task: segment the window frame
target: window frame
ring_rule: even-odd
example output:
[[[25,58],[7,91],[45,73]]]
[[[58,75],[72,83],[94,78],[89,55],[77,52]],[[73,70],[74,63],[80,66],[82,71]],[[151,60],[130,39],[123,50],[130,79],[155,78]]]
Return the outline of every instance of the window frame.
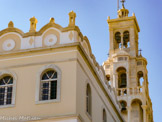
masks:
[[[103,122],[107,122],[107,113],[105,109],[106,108],[103,108],[102,113],[102,120]]]
[[[61,71],[59,67],[53,64],[48,64],[50,65],[46,65],[41,68],[37,74],[36,84],[36,88],[35,101],[36,104],[48,103],[55,102],[60,102],[61,92],[60,94],[61,90],[61,86],[60,88],[61,82],[61,73],[62,75]],[[57,95],[56,99],[42,100],[40,100],[41,94],[41,85],[42,75],[46,72],[50,70],[55,70],[53,71],[57,72],[57,92],[56,97]]]
[[[55,100],[53,99],[51,99],[51,88],[52,90],[51,86],[52,82],[56,82],[56,98],[55,99],[57,99],[57,84],[58,80],[57,82],[57,77],[52,79],[49,78],[44,80],[42,78],[45,74],[48,78],[48,72],[51,71],[55,73],[53,74],[58,73],[56,71],[52,69],[47,69],[49,70],[46,70],[42,73],[40,83],[41,84],[40,89],[41,89],[39,99],[40,101],[49,100]],[[46,89],[48,91],[48,95],[44,95],[49,97],[47,98],[49,99],[44,99],[42,98],[44,94],[42,93],[43,91],[41,90]],[[44,84],[49,84],[47,86],[49,87],[43,88],[42,87],[43,83]]]
[[[13,107],[15,106],[16,94],[16,85],[17,77],[15,73],[10,71],[4,70],[6,71],[0,71],[0,79],[6,76],[11,76],[13,78],[12,91],[12,95],[11,99],[12,97],[11,104],[0,105],[0,108],[4,108]]]
[[[87,83],[86,86],[86,112],[89,118],[90,117],[91,119],[92,115],[92,92],[91,87],[89,83]],[[87,92],[88,90],[88,86],[90,91],[90,96],[88,96]],[[89,113],[87,110],[87,106],[90,110]],[[88,98],[88,102],[87,104],[87,100]],[[90,101],[90,102],[89,103],[89,101]]]

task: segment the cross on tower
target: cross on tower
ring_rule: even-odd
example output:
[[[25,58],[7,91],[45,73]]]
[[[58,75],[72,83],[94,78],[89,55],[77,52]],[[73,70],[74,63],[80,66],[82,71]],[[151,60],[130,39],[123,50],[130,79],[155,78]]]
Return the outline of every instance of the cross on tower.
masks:
[[[140,53],[140,57],[141,55],[142,49],[140,49],[139,51]]]
[[[123,9],[124,7],[125,0],[121,0],[122,4]]]
[[[109,53],[107,54],[108,56],[109,58]]]

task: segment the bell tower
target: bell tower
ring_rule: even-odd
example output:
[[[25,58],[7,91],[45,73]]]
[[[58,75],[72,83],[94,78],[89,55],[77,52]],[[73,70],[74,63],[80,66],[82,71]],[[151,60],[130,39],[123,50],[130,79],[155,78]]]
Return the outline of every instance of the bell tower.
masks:
[[[108,17],[109,31],[110,38],[109,49],[109,56],[107,60],[103,63],[103,65],[107,79],[107,85],[110,87],[115,90],[117,97],[118,100],[121,104],[121,112],[123,116],[127,122],[153,122],[153,117],[152,104],[151,100],[149,96],[148,84],[148,80],[147,75],[148,77],[147,66],[147,60],[142,56],[141,51],[141,49],[139,54],[138,38],[138,34],[140,30],[135,14],[133,12],[133,15],[129,17],[128,15],[130,11],[126,9],[124,5],[125,0],[121,0],[122,4],[122,8],[118,10],[118,14],[116,19],[110,19],[110,17]]]

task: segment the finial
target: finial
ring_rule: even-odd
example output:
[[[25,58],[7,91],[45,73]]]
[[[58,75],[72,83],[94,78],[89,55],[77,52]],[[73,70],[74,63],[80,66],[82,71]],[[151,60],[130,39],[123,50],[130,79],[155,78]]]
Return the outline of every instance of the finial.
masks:
[[[135,16],[135,13],[132,13],[132,16]]]
[[[29,32],[36,32],[36,28],[37,20],[34,16],[31,18],[30,19],[30,28]]]
[[[122,4],[122,9],[118,10],[118,18],[128,17],[129,11],[127,9],[126,10],[124,5],[125,1],[126,0],[121,0]]]
[[[110,16],[109,17],[108,15],[107,20],[110,20]]]
[[[141,51],[142,53],[142,49],[139,50],[140,54],[139,56],[142,56]]]
[[[69,26],[75,26],[75,23],[76,13],[72,11],[69,13]]]
[[[11,20],[8,24],[8,28],[13,28],[14,26],[14,24]]]
[[[121,0],[122,4],[122,8],[126,8],[124,6],[125,0]]]
[[[51,18],[50,19],[50,23],[55,23],[55,21],[53,17]]]

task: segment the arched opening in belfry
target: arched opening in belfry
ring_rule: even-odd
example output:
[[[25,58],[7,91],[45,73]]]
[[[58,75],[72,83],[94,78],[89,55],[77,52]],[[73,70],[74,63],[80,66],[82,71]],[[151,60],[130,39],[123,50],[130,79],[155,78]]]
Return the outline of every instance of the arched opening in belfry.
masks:
[[[123,100],[120,101],[121,109],[121,113],[125,119],[126,121],[127,117],[127,102]]]
[[[121,108],[121,112],[126,112],[127,108],[126,110],[127,105],[126,101],[122,100],[121,102],[120,100]]]
[[[132,99],[131,106],[131,117],[133,122],[143,122],[143,112],[142,105],[142,101],[138,99],[134,99],[133,101]]]
[[[142,86],[144,80],[144,76],[142,71],[139,71],[137,74],[138,82],[138,86]]]
[[[106,77],[108,85],[112,86],[111,85],[110,76],[111,75],[107,74]]]
[[[126,48],[130,47],[129,35],[129,31],[125,31],[123,34],[123,47]]]
[[[127,78],[126,69],[123,67],[121,67],[117,69],[118,77],[118,88],[126,88],[127,86]]]
[[[121,40],[121,33],[120,32],[116,32],[115,35],[115,41],[116,41],[115,46],[116,50],[118,48],[121,48],[122,45]]]

